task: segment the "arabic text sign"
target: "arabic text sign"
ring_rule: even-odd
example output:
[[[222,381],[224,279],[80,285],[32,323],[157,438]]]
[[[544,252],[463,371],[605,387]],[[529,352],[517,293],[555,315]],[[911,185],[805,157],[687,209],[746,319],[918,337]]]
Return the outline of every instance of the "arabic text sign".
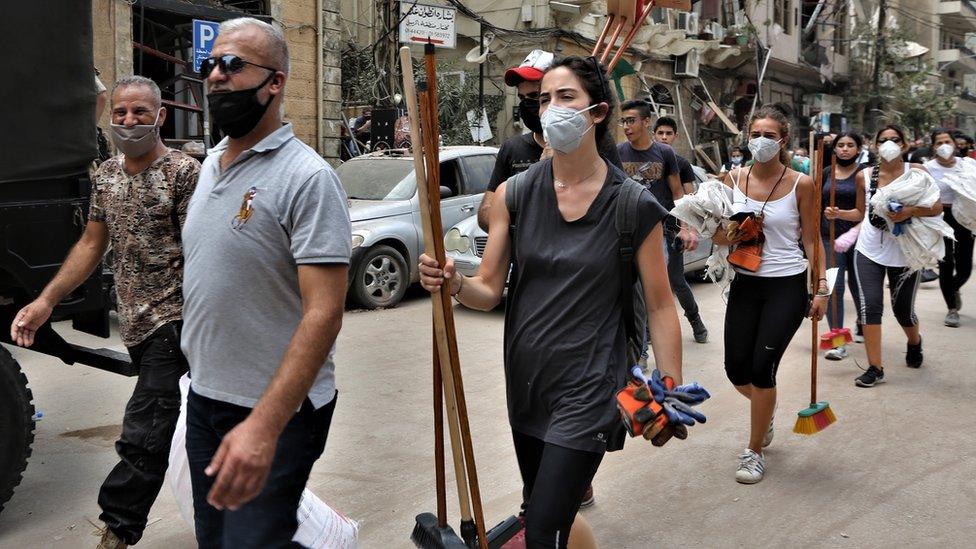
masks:
[[[194,19],[192,23],[193,47],[193,71],[199,73],[201,62],[209,57],[214,42],[218,33],[219,23],[208,21]]]
[[[456,47],[456,28],[455,23],[456,9],[451,7],[434,6],[419,4],[404,1],[399,3],[402,21],[399,28],[399,41],[406,43],[426,43],[430,40],[435,46],[452,49]]]

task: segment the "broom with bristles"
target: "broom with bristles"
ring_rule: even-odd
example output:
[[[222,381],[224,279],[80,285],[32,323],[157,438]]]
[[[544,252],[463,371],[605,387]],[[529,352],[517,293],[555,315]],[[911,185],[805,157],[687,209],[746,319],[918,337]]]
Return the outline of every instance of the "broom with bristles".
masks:
[[[794,433],[809,435],[818,433],[837,420],[827,401],[817,401],[817,363],[819,355],[818,350],[818,319],[815,315],[812,320],[811,371],[811,389],[810,406],[798,412],[798,416],[794,429]],[[810,219],[819,219],[822,193],[823,175],[822,163],[824,146],[822,138],[817,144],[815,161],[810,164],[816,168],[815,181],[815,194],[813,205],[815,215]],[[812,283],[812,293],[816,295],[819,285],[819,252],[809,257]],[[811,133],[811,145],[813,142],[813,134]]]
[[[832,329],[820,336],[820,350],[828,350],[840,347],[852,342],[853,338],[850,329],[843,327],[843,318],[838,318],[838,295],[833,292],[830,298],[833,317],[840,326]],[[830,219],[829,224],[829,248],[827,252],[829,270],[836,268],[835,255],[833,250],[835,241],[835,219]],[[831,154],[831,167],[830,208],[835,207],[836,181],[836,154]]]

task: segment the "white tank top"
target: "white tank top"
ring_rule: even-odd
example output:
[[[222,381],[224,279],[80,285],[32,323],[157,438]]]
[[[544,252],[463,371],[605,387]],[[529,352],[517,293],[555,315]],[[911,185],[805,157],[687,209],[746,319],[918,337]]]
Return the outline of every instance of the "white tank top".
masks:
[[[871,224],[868,218],[870,210],[870,200],[871,196],[870,183],[872,169],[868,168],[861,171],[865,180],[866,203],[865,216],[861,224],[855,249],[863,255],[880,265],[891,267],[907,267],[907,261],[895,237],[887,230],[878,229]],[[909,173],[910,163],[904,163],[904,173]]]
[[[757,214],[762,210],[764,218],[763,231],[765,238],[760,269],[755,273],[733,267],[738,273],[763,277],[783,277],[796,275],[807,271],[807,263],[800,245],[801,233],[800,216],[796,195],[796,187],[803,174],[798,174],[791,191],[781,198],[768,201],[763,209],[763,201],[750,198],[739,188],[738,176],[744,171],[740,169],[733,187],[733,212],[751,211]]]

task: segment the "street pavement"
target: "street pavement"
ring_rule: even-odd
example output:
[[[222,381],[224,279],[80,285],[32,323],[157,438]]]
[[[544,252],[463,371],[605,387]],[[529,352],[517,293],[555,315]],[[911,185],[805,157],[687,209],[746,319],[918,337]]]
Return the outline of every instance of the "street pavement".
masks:
[[[775,440],[767,451],[767,476],[758,486],[739,485],[733,479],[738,455],[747,442],[748,406],[725,379],[722,362],[724,304],[717,286],[700,282],[693,286],[712,337],[708,344],[694,344],[689,326],[682,320],[685,380],[699,380],[713,395],[702,407],[709,422],[691,429],[690,438],[657,449],[641,439],[629,441],[623,451],[607,455],[595,479],[596,505],[583,511],[603,548],[693,547],[970,547],[976,530],[976,435],[973,398],[976,393],[976,283],[965,287],[961,329],[943,327],[945,309],[936,283],[922,284],[917,301],[925,347],[925,366],[915,371],[904,366],[905,337],[886,308],[884,354],[888,383],[869,389],[856,388],[852,382],[866,363],[862,346],[852,345],[852,357],[840,362],[820,361],[820,399],[828,400],[839,421],[810,438],[791,433],[797,411],[808,404],[811,324],[805,321],[778,370],[780,391]],[[430,304],[418,291],[412,296],[395,310],[347,312],[343,325],[336,362],[340,396],[326,450],[312,472],[308,487],[333,507],[361,523],[360,548],[407,548],[415,514],[435,509],[432,454]],[[113,445],[134,380],[58,361],[26,350],[13,350],[29,378],[37,408],[44,412],[24,481],[0,517],[0,547],[94,547],[98,487],[116,460]],[[502,313],[456,309],[460,352],[482,493],[489,526],[518,510],[521,485],[507,422],[502,361]],[[193,535],[181,519],[167,483],[153,509],[141,548],[193,547]],[[64,323],[56,328],[74,342],[123,350],[117,337],[107,341],[74,332]],[[449,501],[454,492],[449,466]],[[450,510],[456,525],[457,505]]]

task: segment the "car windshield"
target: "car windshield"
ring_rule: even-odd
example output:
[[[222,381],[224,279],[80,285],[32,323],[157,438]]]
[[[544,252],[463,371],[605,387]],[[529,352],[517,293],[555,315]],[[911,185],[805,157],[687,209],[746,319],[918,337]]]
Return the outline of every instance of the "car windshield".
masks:
[[[373,200],[409,200],[415,194],[416,188],[412,159],[378,158],[374,159],[352,160],[341,164],[336,171],[348,197],[352,199]]]

